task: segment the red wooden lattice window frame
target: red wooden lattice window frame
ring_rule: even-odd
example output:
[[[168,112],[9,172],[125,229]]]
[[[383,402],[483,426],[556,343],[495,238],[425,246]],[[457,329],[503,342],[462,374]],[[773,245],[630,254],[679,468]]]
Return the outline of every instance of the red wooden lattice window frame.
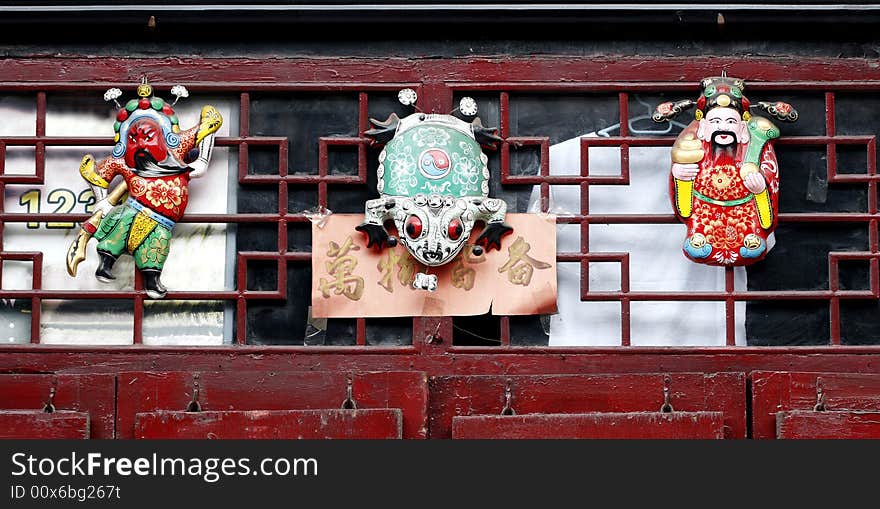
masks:
[[[278,252],[237,252],[235,290],[170,292],[167,299],[235,301],[237,317],[234,343],[246,344],[247,302],[263,299],[283,299],[286,294],[286,264],[309,262],[309,252],[287,252],[288,223],[308,222],[307,216],[287,209],[288,185],[317,186],[318,207],[327,207],[329,185],[366,185],[368,109],[370,92],[417,88],[422,110],[451,111],[454,95],[470,92],[497,93],[500,101],[502,184],[540,185],[542,210],[547,211],[550,185],[579,185],[582,206],[579,214],[559,216],[558,223],[581,225],[581,251],[557,253],[557,261],[581,264],[581,300],[621,302],[621,346],[630,346],[630,303],[634,301],[724,301],[727,346],[733,346],[736,301],[781,299],[828,301],[830,310],[830,347],[841,344],[840,299],[880,299],[876,139],[874,135],[840,136],[835,129],[835,94],[841,92],[868,92],[880,89],[880,71],[863,60],[785,59],[741,59],[733,63],[707,59],[663,58],[585,59],[568,57],[516,58],[498,59],[449,59],[424,61],[401,59],[206,59],[130,60],[118,58],[92,59],[8,59],[0,63],[0,92],[33,93],[36,97],[36,135],[0,138],[0,160],[9,146],[33,146],[37,167],[34,175],[4,175],[0,167],[0,191],[8,184],[42,184],[45,173],[46,146],[110,146],[109,138],[46,137],[46,96],[52,92],[96,92],[136,81],[144,73],[161,89],[183,81],[194,92],[221,92],[239,95],[240,121],[239,135],[217,139],[217,146],[238,147],[238,184],[278,185],[278,207],[274,212],[230,214],[188,214],[182,221],[200,223],[277,223]],[[868,227],[868,251],[828,252],[829,288],[821,290],[735,291],[733,269],[726,269],[726,289],[715,292],[634,292],[629,289],[629,253],[590,252],[589,224],[655,224],[676,222],[674,214],[590,214],[589,187],[599,185],[628,185],[630,147],[671,146],[674,138],[632,136],[627,129],[629,94],[639,92],[693,94],[694,84],[723,67],[729,74],[747,76],[751,91],[824,92],[825,102],[825,135],[782,137],[778,145],[825,146],[828,183],[865,184],[868,195],[868,211],[849,213],[781,213],[779,222],[858,223]],[[581,139],[582,158],[580,175],[550,176],[549,171],[549,137],[510,137],[509,98],[515,92],[613,93],[619,96],[620,136]],[[249,135],[250,94],[261,92],[357,92],[359,136],[319,138],[318,175],[294,175],[287,172],[287,138]],[[30,260],[34,265],[32,290],[0,290],[0,297],[32,300],[31,342],[38,343],[41,299],[131,299],[134,304],[134,344],[141,344],[145,294],[138,274],[132,291],[48,291],[41,288],[42,252],[4,252],[0,245],[0,257],[5,260]],[[357,319],[355,351],[414,353],[428,336],[452,337],[452,319],[413,318],[413,346],[361,349],[366,343],[366,320]],[[590,175],[586,148],[593,146],[620,147],[621,175],[612,177]],[[591,260],[621,263],[620,291],[589,291],[588,267]],[[841,290],[837,267],[844,259],[869,261],[869,290]],[[276,291],[247,290],[247,261],[276,261],[278,287]],[[509,154],[513,145],[540,146],[541,163],[538,175],[511,175]],[[358,175],[333,175],[328,172],[328,147],[335,144],[358,147]],[[278,146],[278,175],[248,175],[248,147]],[[837,171],[838,145],[865,145],[867,153],[867,174],[842,174]],[[0,211],[0,236],[4,223],[34,221],[84,221],[85,214],[23,214]],[[501,350],[516,352],[522,349],[510,345],[510,317],[501,317]],[[455,347],[456,351],[480,353],[481,348]],[[880,349],[862,346],[872,353]]]

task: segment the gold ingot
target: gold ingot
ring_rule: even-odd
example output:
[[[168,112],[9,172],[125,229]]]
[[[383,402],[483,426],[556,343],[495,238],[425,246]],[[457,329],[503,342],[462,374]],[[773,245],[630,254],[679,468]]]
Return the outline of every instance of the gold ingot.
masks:
[[[137,95],[140,97],[149,97],[152,93],[152,87],[146,83],[141,83],[137,88]]]
[[[702,150],[702,141],[691,138],[686,138],[676,145],[678,149],[679,148],[683,150]]]
[[[748,122],[752,117],[749,111],[745,111],[742,115],[742,120],[746,122]]]
[[[727,95],[720,95],[716,101],[718,105],[722,107],[726,107],[730,105],[731,101],[730,97]]]
[[[677,140],[673,147],[671,152],[672,156],[673,163],[687,164],[700,162],[704,156],[702,140],[696,139],[694,132],[688,132],[681,139]]]
[[[740,170],[740,176],[743,180],[749,175],[754,173],[758,173],[759,170],[757,165],[754,163],[748,162],[743,164]]]
[[[675,141],[675,143],[672,147],[672,162],[682,164],[697,163],[703,160],[703,142],[697,139],[696,134],[691,130]]]
[[[697,110],[694,115],[696,120],[698,120],[698,121],[703,119],[703,113],[701,110]]]
[[[705,157],[702,148],[689,150],[681,147],[673,147],[671,154],[673,163],[686,164],[699,163]]]

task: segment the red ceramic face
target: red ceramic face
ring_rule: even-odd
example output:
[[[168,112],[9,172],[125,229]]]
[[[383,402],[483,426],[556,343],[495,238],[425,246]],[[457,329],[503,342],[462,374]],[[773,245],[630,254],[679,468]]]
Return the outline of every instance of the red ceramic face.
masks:
[[[160,162],[166,159],[168,153],[161,127],[154,121],[150,119],[142,119],[130,126],[127,134],[125,158],[126,164],[131,168],[136,168],[136,154],[139,152],[145,152],[151,155],[155,161]]]

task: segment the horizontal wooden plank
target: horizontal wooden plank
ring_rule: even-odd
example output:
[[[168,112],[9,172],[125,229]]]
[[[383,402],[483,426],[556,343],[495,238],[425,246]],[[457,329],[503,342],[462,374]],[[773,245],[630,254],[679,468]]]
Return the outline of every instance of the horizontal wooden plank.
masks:
[[[340,409],[347,396],[348,379],[351,379],[351,393],[357,409],[400,409],[402,413],[403,438],[426,438],[427,383],[425,374],[417,371],[405,372],[354,373],[341,371],[333,372],[314,371],[304,372],[223,371],[219,372],[132,372],[119,374],[119,388],[117,433],[120,438],[134,438],[135,414],[162,411],[185,411],[191,400],[196,381],[199,388],[199,403],[202,411],[294,410],[325,410]]]
[[[349,410],[335,409],[329,410],[252,411],[166,412],[138,413],[135,419],[135,438],[140,439],[363,439],[402,439],[402,412],[397,409],[381,409]]]
[[[532,56],[526,57],[488,57],[448,58],[427,60],[397,57],[385,58],[334,58],[331,66],[323,58],[231,58],[173,57],[133,60],[129,58],[95,58],[76,56],[65,58],[8,58],[0,61],[0,73],[6,86],[32,82],[48,88],[57,83],[68,86],[101,88],[115,83],[136,81],[145,73],[156,86],[185,82],[191,90],[248,89],[258,84],[296,83],[331,89],[350,83],[386,84],[407,83],[459,82],[480,84],[503,82],[552,84],[560,88],[589,79],[598,82],[670,82],[688,91],[704,77],[716,75],[719,63],[719,58],[696,59],[682,56],[647,59],[643,56],[598,56],[588,59],[575,56]],[[880,77],[880,71],[868,59],[786,56],[740,58],[730,70],[731,75],[747,74],[751,90],[764,86],[763,82],[877,81]],[[644,72],[649,64],[651,73]]]
[[[724,416],[724,438],[744,438],[746,433],[745,377],[744,373],[680,373],[670,374],[654,373],[650,374],[547,375],[500,376],[496,375],[458,376],[440,376],[430,378],[431,394],[429,412],[431,438],[451,438],[453,417],[459,416],[500,414],[505,404],[505,390],[509,383],[511,390],[511,406],[517,414],[560,414],[658,412],[664,402],[663,388],[667,378],[670,394],[670,403],[676,411],[693,412],[721,412]]]
[[[42,411],[6,410],[0,410],[0,439],[88,439],[90,435],[89,414],[84,412],[62,411],[47,413]]]
[[[814,372],[810,373],[798,372],[753,372],[751,376],[752,382],[752,423],[753,437],[769,439],[777,437],[777,413],[782,412],[802,410],[811,411],[817,403],[817,383],[820,379],[826,410],[855,411],[880,411],[880,374]]]
[[[811,411],[778,412],[776,419],[777,423],[777,438],[784,439],[880,439],[880,412]]]
[[[114,375],[105,374],[0,374],[0,410],[16,410],[41,411],[48,400],[53,387],[55,391],[52,401],[57,411],[70,411],[87,413],[89,420],[90,438],[103,439],[114,438],[116,385]]]
[[[678,348],[642,347],[629,349],[617,347],[512,347],[508,348],[450,347],[445,341],[434,350],[420,354],[414,347],[308,346],[252,345],[185,348],[170,346],[78,346],[56,345],[0,345],[0,372],[27,372],[114,373],[126,371],[310,371],[424,371],[433,375],[474,374],[550,374],[616,373],[699,372],[709,373],[722,372],[783,371],[874,372],[880,360],[880,346],[816,347],[690,347]]]
[[[724,415],[720,412],[674,412],[670,413],[648,412],[629,413],[545,414],[515,415],[511,416],[493,415],[458,416],[452,419],[452,438],[457,439],[685,439],[724,439]]]

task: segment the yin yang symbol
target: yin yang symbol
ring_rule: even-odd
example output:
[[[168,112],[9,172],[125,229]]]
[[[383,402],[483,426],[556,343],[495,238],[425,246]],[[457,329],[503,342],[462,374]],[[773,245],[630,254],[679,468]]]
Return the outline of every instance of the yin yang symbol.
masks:
[[[419,158],[419,170],[424,176],[430,179],[439,179],[444,177],[449,174],[451,167],[450,159],[447,153],[441,149],[434,148],[423,151]]]

